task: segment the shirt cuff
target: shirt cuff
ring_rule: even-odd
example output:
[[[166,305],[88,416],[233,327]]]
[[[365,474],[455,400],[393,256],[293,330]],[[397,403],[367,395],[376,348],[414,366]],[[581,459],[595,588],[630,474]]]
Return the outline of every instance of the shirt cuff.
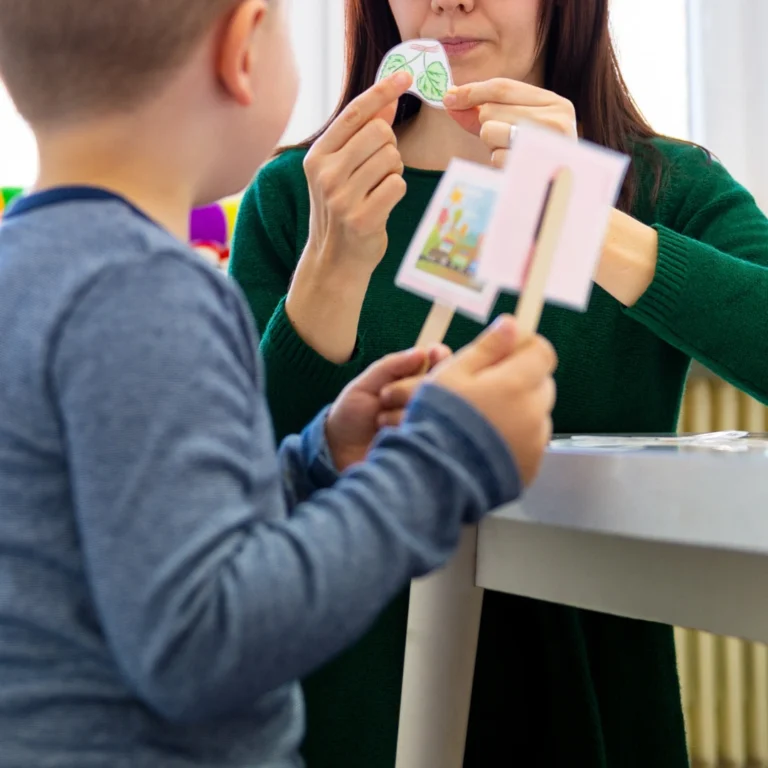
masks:
[[[330,409],[329,405],[319,413],[301,433],[301,444],[304,465],[307,469],[307,476],[309,481],[316,490],[331,487],[339,478],[339,472],[335,465],[326,436],[326,423]]]

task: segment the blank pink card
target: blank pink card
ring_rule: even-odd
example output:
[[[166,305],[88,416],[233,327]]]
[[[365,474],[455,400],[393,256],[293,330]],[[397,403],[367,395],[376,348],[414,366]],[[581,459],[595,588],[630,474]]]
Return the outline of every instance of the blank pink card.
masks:
[[[627,156],[583,140],[575,140],[531,124],[520,124],[503,172],[503,180],[493,218],[488,228],[477,274],[478,279],[497,286],[503,291],[520,292],[534,248],[550,185],[559,170],[568,167],[573,174],[573,187],[554,257],[545,295],[547,301],[584,311],[589,301],[595,269],[599,261],[611,211],[617,200],[630,161]]]

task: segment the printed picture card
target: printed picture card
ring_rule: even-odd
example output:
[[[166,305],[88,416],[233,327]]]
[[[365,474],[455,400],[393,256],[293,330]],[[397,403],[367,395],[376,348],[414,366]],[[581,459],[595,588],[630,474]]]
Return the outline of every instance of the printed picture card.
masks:
[[[504,176],[499,170],[455,158],[444,174],[418,227],[404,258],[396,279],[396,285],[441,305],[452,308],[482,323],[486,323],[498,297],[498,286],[493,282],[478,277],[486,234],[493,217]]]

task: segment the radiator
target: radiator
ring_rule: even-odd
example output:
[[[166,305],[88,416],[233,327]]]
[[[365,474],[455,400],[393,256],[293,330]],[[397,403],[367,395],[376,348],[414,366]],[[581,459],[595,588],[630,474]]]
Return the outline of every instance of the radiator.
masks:
[[[675,629],[682,697],[691,762],[694,768],[768,768],[768,646],[684,629]],[[689,382],[682,408],[679,429],[684,432],[701,432],[736,429],[765,432],[768,412],[764,406],[714,377],[698,371]]]

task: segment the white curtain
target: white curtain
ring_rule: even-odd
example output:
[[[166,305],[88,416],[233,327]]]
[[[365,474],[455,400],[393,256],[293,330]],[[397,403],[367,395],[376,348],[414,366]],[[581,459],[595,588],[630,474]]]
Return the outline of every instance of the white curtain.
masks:
[[[689,0],[691,68],[690,84],[692,139],[712,150],[734,176],[753,193],[764,210],[768,210],[768,46],[765,39],[768,34],[768,2],[764,0]]]
[[[687,0],[611,0],[611,27],[623,74],[636,102],[655,130],[664,135],[686,139],[690,137],[689,94],[688,17]]]
[[[300,141],[321,127],[332,113],[337,103],[342,86],[344,58],[344,0],[293,0],[289,8],[294,45],[301,81],[299,99],[289,125],[283,139],[283,143],[292,143]]]

